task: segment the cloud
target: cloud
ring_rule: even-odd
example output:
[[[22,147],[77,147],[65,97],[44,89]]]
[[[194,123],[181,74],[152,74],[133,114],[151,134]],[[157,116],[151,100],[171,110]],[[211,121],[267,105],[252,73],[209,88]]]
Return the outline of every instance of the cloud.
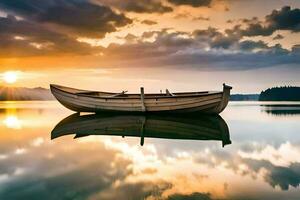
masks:
[[[194,7],[207,7],[211,5],[212,1],[213,0],[167,0],[171,3],[175,5],[188,5]]]
[[[274,38],[273,36],[273,40],[279,40],[284,38],[281,34],[277,34]]]
[[[0,8],[4,9],[7,12],[21,17],[25,19],[39,23],[46,23],[59,26],[77,35],[91,37],[103,37],[107,33],[116,31],[116,27],[121,27],[126,25],[132,23],[132,20],[128,18],[123,14],[116,14],[111,8],[101,5],[94,4],[86,0],[68,0],[70,1],[55,0],[43,1],[37,2],[33,0],[25,0],[27,1],[19,0],[14,1],[6,0],[0,1]]]
[[[129,43],[121,44],[110,44],[106,50],[106,55],[111,56],[121,57],[125,57],[129,60],[144,59],[158,57],[171,54],[176,52],[182,48],[187,48],[185,47],[193,46],[193,39],[189,38],[183,38],[179,37],[180,33],[181,32],[169,33],[165,31],[158,31],[148,32],[144,33],[142,37],[133,44]],[[155,40],[152,42],[143,41],[147,38],[156,36]]]
[[[198,16],[200,17],[194,17],[193,20],[199,20],[208,21],[211,19],[208,17]]]
[[[25,20],[18,20],[13,16],[9,15],[8,17],[0,17],[0,38],[1,36],[0,45],[0,56],[5,57],[13,57],[32,56],[45,55],[70,54],[90,54],[100,49],[98,48],[91,48],[90,45],[78,42],[75,38],[70,37],[64,34],[58,33],[51,30],[34,22],[30,22]]]
[[[267,150],[267,148],[262,146],[252,145],[246,143],[247,146],[240,146],[244,153],[238,152],[240,153],[227,152],[216,150],[210,150],[210,156],[215,158],[214,161],[210,160],[207,160],[205,156],[199,154],[199,155],[194,156],[195,162],[205,164],[210,167],[216,168],[226,160],[227,165],[226,168],[233,170],[236,174],[243,175],[243,176],[248,175],[255,179],[261,176],[266,183],[273,187],[278,187],[282,190],[288,190],[290,186],[295,187],[299,187],[300,183],[300,163],[294,160],[298,160],[294,157],[291,157],[292,161],[285,157],[287,151],[288,152],[293,155],[298,153],[298,149],[291,150],[284,149],[290,146],[281,147],[278,149],[274,149],[274,147],[271,147],[274,151]],[[244,165],[245,167],[242,169],[239,167]],[[262,153],[263,150],[266,153]]]
[[[296,65],[300,62],[298,44],[291,49],[284,49],[280,44],[270,45],[262,41],[254,41],[244,36],[271,35],[277,30],[285,30],[298,31],[299,22],[298,17],[299,9],[292,9],[286,6],[279,10],[275,10],[261,21],[257,18],[245,19],[238,25],[223,32],[213,27],[187,32],[164,29],[159,31],[144,32],[140,37],[131,33],[121,39],[126,43],[118,44],[111,43],[107,48],[99,46],[92,46],[82,40],[77,40],[78,36],[95,37],[102,38],[107,33],[115,31],[120,27],[126,26],[132,21],[119,11],[130,11],[133,4],[140,8],[132,12],[161,13],[166,11],[161,11],[164,2],[154,0],[142,1],[133,1],[129,0],[121,1],[103,1],[72,0],[68,1],[52,0],[42,3],[31,0],[25,1],[18,0],[14,1],[5,0],[0,2],[0,7],[7,12],[9,16],[0,18],[0,35],[2,39],[0,43],[0,56],[5,57],[39,56],[60,55],[68,54],[73,55],[90,55],[92,61],[110,66],[135,66],[146,67],[155,65],[169,67],[188,67],[200,69],[249,69],[282,65]],[[183,1],[193,6],[208,5],[210,1]],[[152,26],[158,22],[146,19],[138,22]],[[291,20],[284,26],[284,20]],[[200,16],[199,20],[208,20]],[[184,4],[177,0],[176,4]],[[189,16],[188,12],[183,14]],[[17,19],[15,16],[22,17]]]
[[[261,40],[256,42],[257,41],[246,40],[239,43],[239,45],[240,49],[243,50],[247,50],[262,49],[268,49],[268,47],[266,43],[262,41]]]
[[[262,24],[258,22],[259,23],[250,23],[247,28],[243,30],[244,29],[239,29],[239,27],[236,29],[241,33],[238,33],[242,36],[247,36],[251,37],[252,36],[256,36],[260,35],[263,36],[267,36],[272,35],[275,30],[271,27],[267,26],[265,26]]]
[[[235,35],[231,34],[228,34],[226,35],[220,32],[215,28],[209,27],[208,29],[202,30],[195,30],[193,33],[193,34],[197,39],[205,42],[206,40],[209,44],[209,47],[214,48],[221,48],[226,49],[230,48],[233,44],[238,42],[240,38]]]
[[[74,54],[81,55],[95,55],[101,52],[101,60],[97,60],[97,62],[113,66],[140,66],[138,67],[159,66],[188,67],[200,69],[245,69],[266,67],[287,64],[296,64],[300,62],[299,53],[299,49],[297,45],[290,50],[286,50],[279,44],[271,46],[261,41],[246,40],[242,41],[240,36],[229,31],[224,33],[212,27],[205,29],[188,32],[173,31],[166,29],[159,31],[144,32],[141,37],[129,34],[124,38],[125,44],[110,44],[107,48],[96,46],[92,46],[83,42],[79,42],[73,37],[66,34],[56,32],[46,25],[42,25],[34,21],[30,22],[26,20],[18,20],[12,16],[0,18],[0,36],[5,39],[0,41],[2,51],[0,55],[12,57],[44,55]]]
[[[276,30],[290,30],[293,32],[299,32],[300,30],[300,9],[297,8],[292,10],[290,6],[285,6],[280,9],[282,10],[273,10],[273,12],[269,15],[266,16],[266,22],[269,23],[269,26]]]
[[[108,6],[111,6],[123,11],[139,13],[164,13],[171,12],[173,11],[172,7],[167,6],[162,3],[161,1],[155,0],[137,0],[139,1],[133,0],[121,0],[123,1],[117,0],[97,0],[98,3],[104,4]]]
[[[195,192],[197,193],[193,193],[188,195],[180,194],[175,194],[171,195],[166,199],[169,200],[212,200],[212,197],[211,199],[210,194],[202,193],[201,193]]]
[[[293,163],[288,167],[282,167],[278,166],[274,167],[271,169],[271,173],[266,176],[266,180],[274,187],[278,185],[283,190],[288,190],[289,188],[289,186],[298,187],[300,183],[300,163]]]
[[[125,10],[140,13],[146,12],[147,13],[153,13],[155,12],[160,13],[171,12],[173,9],[170,7],[164,6],[159,2],[149,0],[147,1],[131,1],[126,5]]]
[[[134,200],[147,199],[159,199],[163,200],[162,193],[163,192],[167,189],[172,186],[170,183],[164,182],[153,182],[155,183],[148,181],[149,182],[139,181],[141,182],[133,183],[129,183],[121,184],[120,186],[116,187],[111,187],[106,190],[103,191],[96,195],[93,195],[91,199],[103,199],[107,200],[124,199],[124,196],[129,197],[129,198]],[[152,191],[155,190],[155,193]]]
[[[246,28],[241,28],[241,24],[236,26],[232,29],[227,30],[227,32],[231,32],[233,34],[239,35],[240,37],[247,36],[251,37],[252,36],[268,36],[272,35],[275,31],[280,30],[288,30],[292,32],[300,32],[300,9],[297,8],[292,10],[290,6],[285,6],[278,10],[273,10],[271,14],[267,15],[266,16],[264,20],[265,21],[260,21],[255,17],[251,19],[244,19],[243,22],[246,26]]]
[[[294,45],[292,48],[292,52],[295,54],[300,54],[300,44],[296,44],[298,45]]]
[[[210,21],[210,19],[211,18],[200,15],[198,16],[193,16],[191,13],[187,12],[181,12],[183,13],[179,13],[174,16],[175,19],[185,18],[186,19],[190,19],[195,21],[199,20],[200,22],[200,20],[205,21]]]
[[[272,187],[278,186],[283,190],[288,190],[289,186],[298,187],[300,184],[300,163],[292,163],[288,166],[286,167],[273,165],[272,163],[266,160],[265,160],[244,159],[244,161],[250,168],[256,172],[257,172],[263,168],[267,170],[267,174],[264,177],[265,181],[269,183]]]
[[[124,65],[145,67],[150,66],[160,66],[187,67],[202,69],[209,69],[214,70],[219,69],[236,70],[257,68],[275,66],[286,64],[298,64],[300,60],[299,53],[299,48],[296,46],[291,50],[284,49],[281,45],[277,44],[273,46],[269,46],[264,41],[254,41],[250,40],[240,41],[240,38],[233,35],[227,35],[213,28],[209,28],[202,30],[197,30],[191,33],[185,32],[176,32],[160,31],[146,32],[139,38],[134,38],[134,43],[128,41],[124,44],[113,44],[103,51],[105,55],[101,59],[121,60]],[[150,37],[154,37],[154,41],[150,42],[143,40]],[[114,65],[117,63],[111,62],[110,64]]]
[[[140,38],[132,34],[128,34],[123,38],[119,38],[121,39],[125,39],[127,43],[136,43],[138,40]]]
[[[148,20],[144,20],[140,23],[148,25],[154,25],[158,23],[156,21]]]
[[[126,190],[126,186],[131,189],[135,186],[133,183],[131,187],[125,184],[120,187],[114,188],[113,183],[118,180],[121,182],[133,173],[129,167],[133,162],[125,158],[121,158],[118,154],[119,151],[109,150],[100,142],[95,142],[81,143],[79,148],[77,143],[73,141],[66,142],[69,147],[68,151],[65,151],[63,145],[55,144],[56,148],[53,150],[46,134],[44,137],[45,143],[38,147],[32,147],[28,149],[28,153],[18,157],[14,156],[9,156],[5,162],[1,162],[0,170],[0,174],[7,174],[7,180],[4,184],[0,183],[0,199],[29,199],[42,198],[46,200],[51,199],[75,199],[79,197],[82,199],[94,199],[93,195],[104,193],[111,190],[112,199],[119,199],[113,196],[121,194],[131,196],[142,195],[147,191],[143,189],[150,185],[146,183],[136,183],[136,190]],[[24,145],[29,144],[35,134],[26,135],[29,137],[19,139]],[[1,150],[9,152],[13,145],[5,145],[8,143],[1,140]],[[100,151],[104,154],[98,155],[95,151]],[[83,157],[77,162],[77,156]],[[49,154],[53,154],[50,160],[48,157]],[[36,157],[34,161],[31,160],[32,157]],[[16,140],[13,144],[19,143]],[[24,173],[20,174],[23,168]],[[106,162],[102,163],[103,159]],[[83,155],[90,155],[88,157]]]

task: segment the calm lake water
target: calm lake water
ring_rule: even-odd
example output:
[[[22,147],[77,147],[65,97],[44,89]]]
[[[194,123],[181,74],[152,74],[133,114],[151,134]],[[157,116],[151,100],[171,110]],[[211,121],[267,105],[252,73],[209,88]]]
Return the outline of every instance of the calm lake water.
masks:
[[[219,117],[204,118],[200,116],[120,116],[112,115],[90,116],[79,116],[73,115],[66,119],[72,113],[55,102],[1,102],[0,107],[0,199],[6,200],[23,199],[92,199],[119,199],[167,199],[171,200],[192,199],[208,200],[213,199],[299,199],[300,195],[299,185],[300,181],[300,104],[288,102],[278,103],[267,102],[262,104],[255,102],[232,102]],[[106,134],[113,134],[117,136],[110,136]]]

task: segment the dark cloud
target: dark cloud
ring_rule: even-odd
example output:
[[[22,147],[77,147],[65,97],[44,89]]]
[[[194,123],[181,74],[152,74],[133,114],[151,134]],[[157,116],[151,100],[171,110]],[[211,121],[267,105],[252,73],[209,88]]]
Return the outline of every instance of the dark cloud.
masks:
[[[279,40],[284,38],[281,34],[277,34],[274,38],[273,36],[273,40]]]
[[[210,194],[202,193],[201,193],[195,192],[197,193],[193,193],[189,195],[179,194],[175,194],[171,195],[166,199],[169,200],[212,200],[212,197],[211,199]]]
[[[48,28],[35,23],[23,20],[18,20],[13,16],[9,16],[7,17],[0,17],[0,38],[1,36],[0,45],[0,56],[11,57],[29,56],[46,55],[69,54],[67,53],[76,54],[90,54],[102,48],[92,48],[87,44],[81,43],[70,37],[66,35],[49,30]]]
[[[259,22],[258,18],[256,17],[254,17],[250,19],[242,19],[240,20],[244,23],[249,23],[247,24],[251,23],[255,23]]]
[[[238,41],[236,37],[232,36],[229,36],[220,35],[216,36],[212,41],[211,44],[210,44],[212,48],[220,48],[227,49],[231,47],[234,43]]]
[[[206,38],[209,37],[207,38],[216,37],[221,35],[223,34],[219,32],[216,28],[210,27],[208,29],[204,29],[198,30],[193,31],[193,35],[197,38],[202,38],[202,37]]]
[[[284,49],[281,45],[268,46],[267,44],[261,41],[256,42],[251,40],[241,41],[234,35],[228,35],[220,32],[212,27],[204,30],[197,30],[192,33],[180,32],[156,31],[144,33],[141,38],[135,38],[135,43],[129,42],[122,44],[111,44],[104,52],[105,56],[101,59],[110,58],[113,60],[123,60],[122,64],[130,66],[138,66],[142,67],[151,66],[166,66],[181,67],[186,66],[194,68],[209,69],[213,70],[218,69],[233,69],[237,70],[258,68],[282,65],[285,64],[298,64],[300,60],[297,46],[291,50]],[[144,41],[145,38],[155,38],[153,42]],[[117,63],[110,63],[113,65]]]
[[[243,36],[247,36],[251,37],[252,36],[256,36],[260,35],[263,36],[267,36],[272,35],[275,30],[275,29],[271,28],[273,27],[267,26],[262,25],[264,24],[258,23],[250,23],[246,29],[243,29],[239,30],[242,37]]]
[[[295,54],[300,54],[300,44],[297,44],[292,47],[292,52]]]
[[[176,14],[174,18],[177,19],[178,19],[182,18],[189,19],[196,21],[196,20],[209,21],[210,19],[211,18],[200,15],[198,16],[193,16],[191,13],[187,12],[183,12],[183,13]]]
[[[188,18],[192,17],[193,16],[189,13],[178,13],[180,14],[176,14],[174,17],[175,19]]]
[[[296,45],[292,50],[286,50],[279,45],[269,46],[265,43],[261,41],[256,42],[249,40],[241,41],[239,35],[229,31],[223,33],[212,27],[202,30],[197,30],[191,33],[185,32],[175,32],[167,29],[160,31],[144,32],[141,37],[129,33],[125,38],[125,44],[111,44],[107,48],[101,47],[93,47],[85,43],[79,42],[74,38],[64,34],[55,32],[47,26],[44,26],[36,22],[31,22],[24,20],[18,20],[13,17],[4,18],[0,18],[0,36],[5,39],[0,41],[2,52],[2,56],[20,56],[43,55],[71,54],[90,55],[96,54],[101,52],[101,62],[112,65],[133,66],[173,66],[178,67],[187,66],[195,68],[219,69],[244,69],[266,67],[287,64],[296,64],[300,62],[299,49]],[[15,37],[23,37],[21,40]],[[149,42],[150,38],[155,41]]]
[[[272,35],[275,31],[280,30],[288,30],[292,32],[299,32],[300,30],[300,9],[297,8],[292,10],[290,6],[285,6],[278,10],[273,10],[271,14],[267,15],[264,20],[265,21],[260,21],[255,17],[251,19],[246,19],[242,20],[244,24],[245,22],[246,28],[242,30],[241,25],[239,25],[235,26],[232,30],[226,30],[228,31],[240,36],[240,37],[247,36],[268,36]]]
[[[34,0],[23,1],[19,0],[13,1],[4,0],[0,2],[0,7],[11,15],[0,18],[0,35],[2,39],[0,42],[1,56],[12,57],[46,55],[71,54],[90,55],[101,54],[101,62],[114,65],[139,66],[146,66],[161,65],[178,67],[187,66],[198,68],[246,69],[299,63],[299,47],[295,46],[290,50],[285,49],[279,44],[271,46],[262,41],[244,40],[243,36],[270,35],[277,30],[285,30],[298,31],[299,21],[297,17],[299,10],[287,7],[277,10],[266,16],[264,21],[260,21],[258,18],[244,19],[243,23],[223,32],[211,27],[203,30],[196,30],[191,33],[187,32],[177,32],[165,29],[160,31],[144,32],[141,37],[129,34],[124,38],[125,44],[112,44],[107,47],[93,47],[85,43],[77,41],[78,35],[103,37],[106,33],[114,31],[119,27],[124,26],[131,22],[126,16],[108,8],[108,4],[121,10],[126,10],[128,6],[135,3],[148,9],[142,12],[160,12],[154,5],[164,6],[161,2],[155,1],[106,1],[107,5],[99,5],[100,1],[74,0],[67,1],[59,0],[51,0],[43,3],[39,2],[33,4]],[[139,22],[150,25],[157,23],[150,20]],[[18,20],[10,14],[21,16],[23,20]],[[292,20],[286,25],[281,24],[286,20]],[[196,3],[200,6],[200,1],[185,1]]]
[[[173,11],[172,7],[167,6],[162,3],[161,1],[157,0],[137,0],[139,1],[133,0],[124,0],[120,1],[116,0],[97,0],[97,2],[98,2],[105,5],[114,7],[120,10],[129,12],[142,13],[164,13],[171,12]]]
[[[127,43],[134,43],[140,38],[132,34],[128,34],[123,38],[119,38],[121,39],[125,39]]]
[[[268,49],[268,45],[264,42],[260,40],[261,41],[254,42],[256,41],[246,40],[239,43],[239,45],[240,49],[243,50],[248,50],[246,51],[257,49]]]
[[[117,14],[108,7],[94,4],[86,0],[70,0],[66,1],[62,0],[53,0],[45,1],[25,0],[27,1],[19,0],[4,0],[0,2],[0,8],[4,9],[7,12],[15,15],[20,16],[26,20],[30,20],[39,23],[49,23],[63,27],[74,34],[91,37],[103,37],[107,33],[116,31],[116,27],[121,27],[131,23],[133,21],[122,14]]]
[[[167,0],[171,3],[175,5],[188,5],[194,7],[207,7],[211,5],[212,1],[213,0]]]
[[[154,25],[158,23],[156,21],[148,20],[144,20],[140,23],[148,25]]]
[[[112,56],[116,56],[116,58],[125,57],[129,60],[138,60],[137,58],[141,59],[146,58],[158,57],[164,55],[169,55],[178,51],[178,50],[193,46],[194,42],[192,38],[184,38],[180,37],[180,32],[171,33],[167,33],[167,31],[154,31],[150,32],[144,33],[142,37],[137,42],[133,44],[129,43],[122,44],[111,44],[106,50],[106,55]],[[155,42],[146,42],[142,39],[152,37],[156,36]]]
[[[220,32],[217,29],[210,27],[208,29],[204,30],[197,30],[193,32],[193,34],[196,38],[197,39],[202,41],[206,41],[208,42],[210,47],[213,48],[220,48],[227,49],[231,47],[234,43],[237,43],[240,38],[235,35],[231,34],[228,34],[226,35]]]
[[[266,16],[266,22],[269,23],[269,26],[276,30],[290,30],[293,32],[299,32],[300,30],[300,9],[297,8],[292,10],[290,6],[284,6],[286,7],[282,7],[281,10],[273,10],[273,12],[269,15]]]
[[[156,60],[155,64],[163,64],[168,66],[187,67],[196,69],[213,70],[239,70],[256,69],[266,67],[273,67],[281,65],[296,65],[300,62],[299,55],[287,54],[281,54],[269,51],[268,52],[246,53],[241,52],[231,53],[213,52],[215,51],[207,52],[203,51],[199,51],[193,53],[187,52],[171,55],[167,58],[163,58],[160,63]]]
[[[151,0],[143,0],[141,1],[130,1],[126,4],[125,9],[125,10],[140,13],[153,13],[155,12],[160,13],[171,12],[173,9],[170,7],[165,6],[160,3],[162,2],[159,2]]]
[[[200,17],[194,17],[193,20],[199,20],[208,21],[211,19],[208,17],[198,16]]]

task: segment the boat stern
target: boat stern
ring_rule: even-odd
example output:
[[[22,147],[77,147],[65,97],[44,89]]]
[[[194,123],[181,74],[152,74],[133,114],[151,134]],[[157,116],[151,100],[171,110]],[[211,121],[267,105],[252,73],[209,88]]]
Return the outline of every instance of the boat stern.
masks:
[[[226,107],[228,104],[230,97],[230,92],[232,88],[231,86],[227,85],[224,83],[223,84],[223,91],[222,98],[220,103],[215,109],[214,113],[218,114],[222,112]]]
[[[222,100],[220,104],[220,108],[219,113],[221,113],[226,107],[227,106],[230,99],[230,92],[232,88],[231,86],[227,85],[224,83],[223,84],[223,91]]]

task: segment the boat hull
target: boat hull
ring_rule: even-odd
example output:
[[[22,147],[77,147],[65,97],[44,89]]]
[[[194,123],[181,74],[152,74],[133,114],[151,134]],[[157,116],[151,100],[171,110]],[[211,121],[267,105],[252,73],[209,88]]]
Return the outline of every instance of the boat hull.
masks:
[[[231,87],[224,85],[222,92],[210,92],[186,93],[174,93],[174,96],[157,96],[153,95],[142,99],[139,94],[133,94],[128,97],[109,97],[86,95],[84,90],[79,90],[62,86],[54,85],[50,85],[51,92],[59,102],[67,108],[76,112],[92,112],[96,113],[103,112],[149,112],[158,113],[173,112],[177,113],[186,112],[197,112],[214,114],[218,114],[224,110],[228,103]],[[115,93],[106,93],[110,95]]]

